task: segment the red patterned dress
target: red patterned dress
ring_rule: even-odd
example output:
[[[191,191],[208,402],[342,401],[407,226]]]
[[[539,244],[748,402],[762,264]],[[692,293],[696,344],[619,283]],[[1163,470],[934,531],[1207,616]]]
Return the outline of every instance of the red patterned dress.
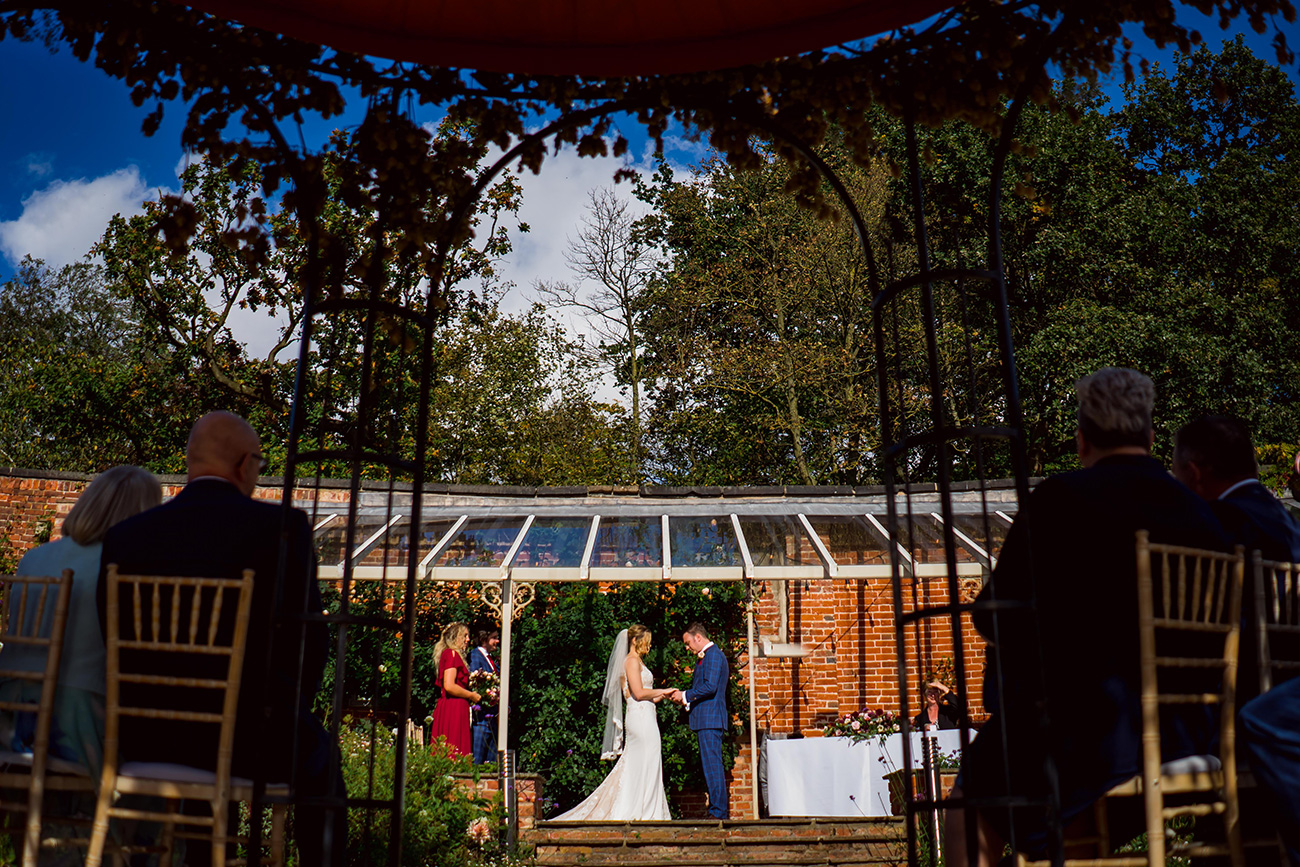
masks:
[[[470,705],[467,699],[448,695],[442,686],[447,668],[454,668],[456,672],[455,683],[465,690],[469,690],[469,670],[462,656],[452,648],[445,648],[439,660],[438,673],[441,695],[436,705],[433,716],[431,742],[435,749],[438,737],[443,737],[453,755],[472,755],[472,742],[470,720]]]

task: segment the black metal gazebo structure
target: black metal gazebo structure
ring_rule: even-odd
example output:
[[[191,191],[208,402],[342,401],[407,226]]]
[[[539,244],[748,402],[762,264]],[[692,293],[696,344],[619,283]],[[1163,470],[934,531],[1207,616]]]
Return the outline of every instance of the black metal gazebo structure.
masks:
[[[459,246],[471,235],[478,200],[504,171],[542,166],[548,148],[568,143],[589,154],[626,149],[612,119],[633,116],[657,139],[674,119],[704,134],[733,162],[754,165],[750,137],[764,137],[791,167],[795,194],[811,209],[845,215],[859,242],[872,296],[880,433],[875,457],[889,506],[881,526],[889,533],[896,610],[911,609],[898,623],[899,671],[908,670],[909,636],[937,617],[952,625],[959,681],[972,663],[961,654],[963,623],[954,491],[985,501],[978,513],[989,516],[988,479],[1012,477],[1023,508],[1028,481],[1000,223],[1004,175],[1020,111],[1029,100],[1051,101],[1050,69],[1090,75],[1115,63],[1122,21],[1139,19],[1155,39],[1189,44],[1168,0],[1116,3],[873,2],[752,3],[740,17],[723,1],[670,10],[648,3],[577,2],[563,7],[514,2],[418,6],[395,2],[199,2],[189,6],[128,0],[99,3],[0,3],[0,19],[8,33],[28,39],[51,34],[128,83],[138,101],[186,99],[189,117],[184,144],[215,159],[258,162],[269,193],[281,186],[306,255],[294,278],[303,293],[302,323],[285,472],[285,509],[329,477],[352,480],[340,545],[348,553],[362,550],[362,479],[388,483],[380,523],[420,511],[428,482],[429,390],[438,374],[433,337],[456,292]],[[920,161],[925,127],[952,118],[966,119],[991,133],[986,249],[971,262],[934,261],[929,243]],[[857,159],[870,159],[874,145],[865,114],[880,106],[905,124],[916,273],[887,284],[857,203],[818,150],[830,127],[839,127]],[[402,690],[409,711],[415,588],[427,576],[413,556],[392,579],[404,601],[389,616],[357,615],[348,606],[359,560],[344,555],[339,567],[340,607],[336,613],[298,611],[291,616],[326,620],[338,630],[332,723],[337,733],[344,702],[346,648],[363,631],[382,633],[402,642]],[[942,528],[948,603],[932,607],[913,597],[904,541],[922,510],[911,494],[931,483]],[[352,160],[327,172],[323,155],[297,140],[292,128],[305,114],[336,115],[349,88],[368,101],[366,117],[350,138]],[[338,792],[330,806],[391,812],[390,864],[401,864],[405,732],[399,729],[391,796]],[[440,105],[466,131],[437,147],[409,110],[413,103]],[[1218,10],[1260,17],[1292,9],[1286,0],[1221,1]],[[275,242],[272,228],[252,218],[229,238],[242,251]],[[372,217],[365,226],[331,224],[330,204],[336,197]],[[910,860],[918,864],[916,820],[937,805],[909,800]],[[184,202],[175,201],[166,236],[183,244],[188,224]],[[508,573],[502,575],[502,616],[508,621],[515,600]],[[902,677],[898,702],[906,718],[914,700]],[[502,155],[487,167],[479,165],[490,144]],[[890,36],[872,43],[857,41],[884,30]]]

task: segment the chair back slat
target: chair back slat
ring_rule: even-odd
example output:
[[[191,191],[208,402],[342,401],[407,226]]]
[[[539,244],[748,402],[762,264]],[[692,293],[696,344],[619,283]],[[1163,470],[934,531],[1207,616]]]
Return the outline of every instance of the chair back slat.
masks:
[[[151,635],[155,638],[159,637],[161,622],[161,599],[162,595],[159,591],[159,588],[155,586],[150,595],[150,611]],[[173,609],[177,607],[177,600],[173,598]]]
[[[1265,692],[1275,686],[1280,675],[1300,667],[1300,564],[1265,560],[1257,550],[1253,556],[1254,565],[1253,574],[1254,582],[1256,650],[1259,663],[1260,691]]]
[[[207,643],[210,647],[215,645],[217,633],[217,626],[220,620],[222,602],[224,597],[219,593],[214,601],[214,607],[213,616],[210,623],[207,639]]]
[[[134,634],[138,636],[143,633],[142,618],[141,585],[135,582],[132,586],[132,603]]]
[[[202,594],[196,591],[192,596],[189,625],[188,644],[193,645],[197,643],[197,638],[200,621],[199,617]],[[219,601],[223,594],[217,592],[214,606],[218,606],[211,621],[210,629],[220,620]],[[181,606],[177,605],[172,607],[174,612],[178,612]],[[173,634],[175,634],[176,625],[174,621],[173,626]],[[209,639],[208,644],[213,643]]]
[[[1166,554],[1161,560],[1160,569],[1161,583],[1165,590],[1165,604],[1164,611],[1173,611],[1174,607],[1171,601],[1170,587],[1173,582],[1173,572],[1170,571],[1169,564],[1169,555]],[[1147,569],[1151,568],[1151,563],[1148,562]]]

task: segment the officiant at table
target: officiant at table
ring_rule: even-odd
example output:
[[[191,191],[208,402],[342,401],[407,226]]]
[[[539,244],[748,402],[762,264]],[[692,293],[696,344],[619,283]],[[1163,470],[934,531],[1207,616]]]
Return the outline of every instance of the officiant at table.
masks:
[[[912,722],[912,730],[919,731],[951,730],[959,728],[961,724],[962,714],[954,692],[940,682],[936,681],[927,684],[924,692],[925,706]]]

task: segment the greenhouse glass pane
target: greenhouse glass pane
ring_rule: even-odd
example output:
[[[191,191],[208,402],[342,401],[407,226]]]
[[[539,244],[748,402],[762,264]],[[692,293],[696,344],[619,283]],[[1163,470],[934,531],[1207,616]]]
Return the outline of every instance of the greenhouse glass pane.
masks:
[[[828,550],[833,560],[839,565],[888,565],[889,561],[884,544],[879,535],[862,517],[850,516],[821,516],[807,515],[809,522]]]
[[[435,566],[462,567],[489,567],[500,566],[526,520],[524,516],[514,516],[507,518],[469,519],[438,560]]]
[[[337,564],[344,559],[347,540],[347,517],[344,513],[316,533],[314,540],[319,562],[326,564]],[[358,547],[386,525],[390,518],[382,516],[359,516],[352,535],[352,544]]]
[[[662,534],[660,518],[613,518],[601,517],[590,565],[592,567],[652,567],[657,568],[662,566]]]
[[[671,548],[670,552],[672,565],[676,567],[717,566],[738,566],[743,565],[730,517],[693,517],[670,517],[669,522]]]
[[[537,518],[531,526],[512,565],[522,567],[550,567],[575,568],[580,566],[591,524],[590,519],[576,518]]]
[[[1009,528],[1007,524],[995,515],[989,514],[986,519],[979,515],[962,515],[954,517],[954,526],[986,551],[997,557],[1006,538]]]
[[[900,514],[900,540],[917,563],[946,563],[943,529],[941,523],[928,514],[913,514],[910,524]],[[978,558],[954,536],[956,562],[974,562]],[[911,545],[907,541],[909,526],[911,530]]]
[[[739,517],[740,524],[754,567],[778,566],[821,565],[821,561],[813,545],[807,537],[803,526],[794,515],[753,515]]]

